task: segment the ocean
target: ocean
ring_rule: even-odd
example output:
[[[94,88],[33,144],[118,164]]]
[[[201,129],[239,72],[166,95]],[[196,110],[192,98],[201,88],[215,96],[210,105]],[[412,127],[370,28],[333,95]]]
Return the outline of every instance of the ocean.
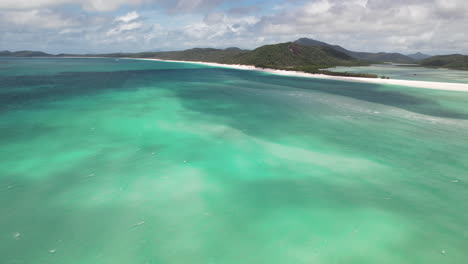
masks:
[[[468,260],[468,93],[375,84],[281,76],[260,72],[211,67],[193,64],[116,59],[3,59],[0,64],[0,263],[7,264],[80,264],[84,263],[111,264],[202,263],[206,264],[271,263],[420,264],[462,264]]]
[[[407,65],[378,64],[367,66],[356,66],[352,67],[338,66],[337,67],[328,69],[328,70],[338,72],[362,73],[377,74],[379,77],[384,76],[394,79],[402,80],[423,81],[437,82],[456,83],[461,83],[468,84],[468,71],[461,70],[428,68],[422,67],[418,67]]]

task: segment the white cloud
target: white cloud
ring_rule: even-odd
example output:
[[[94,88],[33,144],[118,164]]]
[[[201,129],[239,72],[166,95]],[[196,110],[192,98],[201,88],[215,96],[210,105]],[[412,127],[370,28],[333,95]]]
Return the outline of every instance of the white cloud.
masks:
[[[254,48],[260,45],[293,40],[300,37],[311,37],[359,51],[389,51],[406,52],[421,51],[429,53],[468,53],[468,35],[465,28],[468,23],[468,1],[463,0],[283,0],[274,8],[260,10],[256,7],[237,5],[214,9],[227,0],[13,0],[0,0],[0,49],[11,47],[10,43],[17,43],[13,48],[22,47],[27,48],[27,43],[36,49],[41,43],[60,52],[67,51],[68,47],[99,52],[114,51],[138,51],[162,48],[168,50],[196,47],[219,47],[238,46],[242,48]],[[117,17],[105,12],[119,8],[129,12]],[[58,7],[65,4],[80,6],[71,13]]]
[[[204,19],[204,23],[209,24],[223,23],[226,17],[225,17],[224,13],[220,12],[213,12],[215,13],[210,13],[206,15]]]
[[[126,23],[127,23],[134,20],[138,19],[139,17],[138,13],[135,11],[133,11],[126,14],[127,15],[120,16],[115,19],[116,21],[120,21]]]
[[[122,24],[121,24],[109,30],[106,34],[108,36],[113,36],[121,33],[126,31],[130,31],[142,28],[144,25],[143,23],[139,22],[130,22],[132,23]]]
[[[0,9],[28,9],[41,8],[45,8],[58,5],[72,2],[76,2],[77,1],[69,0],[3,0],[1,1],[0,2]]]
[[[465,25],[468,25],[468,1],[464,0],[396,0],[392,1],[382,0],[351,0],[347,1],[337,0],[317,0],[315,1],[306,1],[303,6],[284,9],[272,15],[263,17],[258,26],[259,33],[266,36],[290,36],[291,39],[298,35],[314,37],[326,41],[342,45],[351,49],[369,51],[392,51],[409,52],[420,50],[427,52],[433,52],[435,48],[441,53],[462,52],[468,52],[468,47],[462,45],[468,38],[468,34],[460,41],[460,45],[450,45],[447,41],[455,38],[459,32],[465,32]]]
[[[109,11],[114,10],[123,5],[137,5],[143,3],[144,0],[0,0],[0,9],[29,9],[46,8],[58,6],[65,4],[76,4],[81,5],[84,9],[92,11]]]
[[[320,14],[329,11],[332,5],[331,4],[328,0],[319,0],[321,1],[317,1],[311,2],[306,4],[303,9],[306,14],[313,15]]]
[[[124,37],[124,39],[128,38],[130,31],[136,31],[141,29],[146,26],[143,19],[140,19],[140,16],[135,10],[124,15],[115,18],[111,28],[106,31],[106,36],[111,37]]]
[[[80,1],[78,2],[82,2],[82,6],[85,10],[94,11],[102,11],[100,12],[110,11],[114,10],[124,5],[138,5],[143,3],[143,0],[83,0],[85,1]],[[74,0],[69,0],[72,1],[76,1]]]
[[[222,0],[172,0],[174,1],[169,1],[169,3],[173,2],[172,7],[172,11],[177,12],[183,12],[190,11],[198,9],[203,9],[215,6],[224,1]]]
[[[184,36],[192,41],[191,45],[199,45],[212,46],[217,43],[220,46],[232,46],[232,42],[236,39],[242,38],[244,41],[251,38],[254,32],[252,27],[260,20],[253,16],[229,16],[223,13],[215,12],[206,15],[202,22],[190,24],[184,27],[182,31]],[[250,39],[248,42],[251,43]]]
[[[188,12],[196,10],[210,8],[218,5],[227,0],[0,0],[0,9],[28,9],[47,8],[54,7],[66,4],[74,4],[79,5],[84,9],[90,11],[96,11],[105,12],[115,10],[119,7],[131,5],[136,6],[146,3],[159,5],[170,9],[173,13]]]
[[[2,22],[4,26],[8,25],[15,26],[21,26],[29,28],[37,28],[52,29],[68,27],[73,26],[78,24],[78,22],[71,18],[68,18],[58,13],[47,10],[29,10],[27,11],[0,11],[0,22]]]

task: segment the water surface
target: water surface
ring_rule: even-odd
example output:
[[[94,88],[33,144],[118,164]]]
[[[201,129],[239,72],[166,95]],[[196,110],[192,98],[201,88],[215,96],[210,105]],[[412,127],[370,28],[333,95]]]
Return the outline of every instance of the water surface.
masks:
[[[468,93],[270,75],[258,72],[209,67],[193,64],[103,59],[0,59],[0,263],[103,263],[107,264],[130,263],[326,263],[435,263],[461,264],[468,258],[468,208],[466,202],[468,191]]]
[[[386,76],[394,79],[424,81],[438,82],[459,83],[468,83],[468,71],[445,69],[439,69],[419,67],[409,66],[402,66],[386,64],[376,64],[371,66],[349,67],[338,66],[334,68],[330,68],[331,71],[357,73],[364,73],[375,74],[379,76]]]

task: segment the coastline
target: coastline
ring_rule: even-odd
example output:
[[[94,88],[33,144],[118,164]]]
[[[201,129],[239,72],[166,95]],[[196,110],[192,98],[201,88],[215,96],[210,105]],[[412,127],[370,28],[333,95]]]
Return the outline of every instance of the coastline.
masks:
[[[394,79],[367,78],[357,77],[349,77],[333,76],[322,74],[315,74],[295,71],[279,70],[263,68],[258,68],[251,65],[237,65],[214,63],[208,62],[192,61],[169,60],[150,58],[123,58],[126,59],[131,59],[153,61],[159,61],[181,63],[197,64],[216,67],[228,68],[242,70],[250,70],[285,76],[300,77],[335,80],[353,82],[370,83],[381,84],[405,86],[416,88],[421,88],[439,90],[468,92],[468,84],[458,83],[433,82],[425,81],[404,80]]]

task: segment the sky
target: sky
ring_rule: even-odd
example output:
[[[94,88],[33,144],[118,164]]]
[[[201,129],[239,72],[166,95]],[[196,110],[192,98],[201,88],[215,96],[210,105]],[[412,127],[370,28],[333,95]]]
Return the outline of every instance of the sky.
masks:
[[[134,52],[164,50],[179,50],[197,47],[210,47],[219,48],[236,47],[251,49],[264,45],[292,41],[302,36],[340,45],[354,51],[414,53],[419,51],[433,55],[459,53],[468,54],[468,0],[239,0],[235,1],[219,0],[0,0],[0,50],[37,50],[53,53],[81,53]]]

